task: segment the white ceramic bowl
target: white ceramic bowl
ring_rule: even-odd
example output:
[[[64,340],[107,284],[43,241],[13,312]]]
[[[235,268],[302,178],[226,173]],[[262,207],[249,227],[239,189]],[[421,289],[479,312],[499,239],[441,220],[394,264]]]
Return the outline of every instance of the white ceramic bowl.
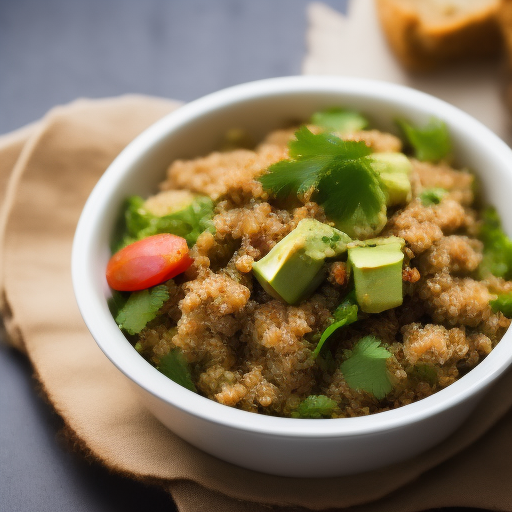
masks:
[[[393,119],[401,115],[416,123],[425,123],[432,116],[443,119],[449,127],[458,165],[472,168],[481,178],[485,194],[501,213],[507,233],[512,233],[512,151],[497,137],[481,124],[463,112],[433,97],[401,86],[358,79],[301,76],[266,80],[245,84],[217,92],[181,107],[152,126],[133,141],[116,159],[101,178],[87,201],[76,231],[72,260],[73,281],[78,304],[86,324],[103,352],[136,386],[145,405],[160,421],[182,438],[203,450],[220,458],[251,469],[284,476],[317,477],[355,473],[375,469],[413,456],[435,445],[455,430],[472,411],[488,388],[512,361],[512,335],[508,332],[491,354],[473,370],[452,385],[425,399],[398,409],[366,417],[318,420],[279,418],[253,414],[218,404],[177,385],[155,369],[137,353],[119,330],[107,307],[108,288],[105,278],[105,269],[109,256],[109,240],[123,200],[130,194],[148,195],[154,193],[168,166],[174,159],[204,155],[217,148],[225,132],[234,127],[244,128],[258,140],[265,134],[292,119],[307,120],[313,111],[336,105],[349,107],[362,112],[370,118],[373,126],[395,132]]]

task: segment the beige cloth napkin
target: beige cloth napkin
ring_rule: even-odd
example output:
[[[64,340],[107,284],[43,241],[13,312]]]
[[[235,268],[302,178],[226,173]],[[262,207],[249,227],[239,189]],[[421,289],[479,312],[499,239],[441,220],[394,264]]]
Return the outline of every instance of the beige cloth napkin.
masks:
[[[26,353],[49,400],[65,422],[67,432],[79,447],[111,469],[136,479],[161,486],[170,493],[182,512],[225,511],[265,512],[269,510],[348,509],[364,512],[379,511],[413,512],[435,507],[466,506],[512,511],[512,487],[509,482],[512,474],[512,392],[512,374],[506,375],[461,429],[444,443],[413,460],[367,474],[325,479],[295,479],[270,476],[239,468],[211,457],[190,446],[165,428],[141,406],[126,380],[101,352],[88,332],[75,305],[70,276],[71,243],[77,220],[86,198],[106,167],[129,141],[151,123],[177,107],[175,102],[138,96],[128,96],[115,99],[90,101],[83,100],[53,110],[41,121],[24,129],[0,138],[0,277],[1,309],[11,343]]]

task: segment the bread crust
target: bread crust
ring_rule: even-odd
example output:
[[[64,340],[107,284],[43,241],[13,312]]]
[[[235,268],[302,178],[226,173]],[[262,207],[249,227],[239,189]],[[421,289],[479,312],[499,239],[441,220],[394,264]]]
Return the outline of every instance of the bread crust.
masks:
[[[387,40],[392,50],[403,65],[411,71],[427,71],[457,60],[483,59],[497,56],[501,52],[502,44],[502,37],[498,21],[499,2],[492,2],[486,8],[462,18],[456,19],[452,21],[448,20],[438,24],[428,24],[415,9],[399,0],[376,0],[377,10],[380,22]]]
[[[504,71],[505,79],[505,83],[503,92],[504,96],[504,100],[509,112],[512,112],[512,0],[501,0],[498,15],[498,19],[503,37],[503,42],[505,53],[505,66]]]
[[[504,44],[506,53],[508,57],[508,64],[510,69],[512,66],[512,0],[501,0],[497,18],[502,31]]]

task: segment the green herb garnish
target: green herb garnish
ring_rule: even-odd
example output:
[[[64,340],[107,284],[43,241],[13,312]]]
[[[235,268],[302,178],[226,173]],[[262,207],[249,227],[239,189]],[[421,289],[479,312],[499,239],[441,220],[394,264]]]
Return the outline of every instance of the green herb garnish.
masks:
[[[166,355],[160,359],[157,369],[166,376],[178,384],[194,392],[198,392],[192,380],[192,378],[188,363],[179,348],[175,348]]]
[[[330,131],[345,132],[345,133],[359,131],[365,129],[368,125],[368,120],[359,113],[355,111],[345,109],[337,107],[333,107],[316,113],[311,117],[311,123]]]
[[[336,370],[338,365],[334,357],[330,351],[328,350],[317,356],[315,360],[318,367],[325,373],[334,373]]]
[[[309,418],[313,419],[330,418],[337,405],[336,401],[333,400],[324,395],[310,395],[300,403],[299,407],[291,415],[293,418]]]
[[[302,127],[295,133],[296,139],[289,143],[289,151],[290,159],[280,161],[270,166],[267,173],[259,178],[264,188],[270,191],[279,199],[285,199],[293,195],[300,196],[315,188],[313,199],[324,208],[325,214],[336,223],[336,227],[354,238],[367,238],[381,231],[386,222],[386,196],[382,188],[378,173],[373,169],[369,157],[371,150],[363,141],[345,141],[329,133],[313,134],[306,127]]]
[[[429,122],[424,126],[420,128],[414,126],[404,119],[397,119],[397,123],[403,131],[408,143],[412,146],[416,158],[422,161],[436,162],[450,155],[451,149],[451,142],[449,132],[446,124],[438,118],[431,118]]]
[[[382,399],[393,389],[387,372],[386,361],[392,355],[389,351],[381,345],[380,340],[373,336],[366,336],[357,342],[353,348],[348,358],[342,363],[340,368],[347,383],[353,389],[365,391],[372,394],[378,399]]]
[[[428,188],[423,191],[419,196],[424,206],[429,206],[438,205],[442,199],[448,192],[445,188]]]
[[[501,294],[495,299],[490,301],[489,303],[493,312],[501,312],[507,317],[512,318],[512,291],[511,293]]]
[[[126,303],[130,295],[130,292],[123,292],[115,290],[112,290],[112,295],[107,301],[108,306],[111,314],[115,319],[119,313]]]
[[[325,342],[329,337],[332,334],[339,328],[357,321],[358,308],[355,296],[355,292],[351,292],[345,299],[336,309],[333,313],[331,325],[325,329],[312,355],[315,359],[318,356]]]
[[[435,367],[427,364],[417,364],[412,368],[411,376],[419,381],[428,382],[432,387],[436,384],[438,380],[438,376],[437,371]]]
[[[132,292],[124,305],[119,311],[114,319],[121,329],[132,335],[139,333],[145,327],[147,323],[155,318],[163,304],[170,298],[166,285],[159,285],[154,287],[140,291]]]
[[[482,214],[482,223],[479,236],[484,245],[482,261],[479,267],[479,276],[483,279],[490,274],[508,280],[512,278],[512,240],[508,238],[502,229],[500,217],[494,208],[486,208]]]
[[[144,206],[145,200],[138,196],[131,196],[125,201],[124,216],[124,231],[122,237],[117,237],[112,248],[114,252],[135,241],[160,233],[170,233],[185,238],[189,247],[194,245],[199,235],[206,230],[214,232],[214,228],[211,219],[213,218],[214,204],[212,200],[205,196],[197,196],[189,205],[174,213],[162,216],[157,216],[148,211]]]

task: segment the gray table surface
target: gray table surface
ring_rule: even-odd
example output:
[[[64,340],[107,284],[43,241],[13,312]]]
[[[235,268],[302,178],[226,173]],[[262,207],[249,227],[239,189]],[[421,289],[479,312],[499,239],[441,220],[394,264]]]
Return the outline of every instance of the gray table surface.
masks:
[[[98,98],[130,93],[139,93],[189,101],[224,87],[262,78],[300,74],[302,60],[306,52],[307,0],[0,0],[0,134],[9,132],[39,118],[52,107],[82,97]],[[0,333],[0,512],[61,511],[175,511],[171,498],[162,491],[108,472],[98,464],[86,462],[67,448],[58,435],[61,421],[39,396],[28,360],[4,343],[5,339]],[[347,0],[323,0],[340,11],[346,10]]]

